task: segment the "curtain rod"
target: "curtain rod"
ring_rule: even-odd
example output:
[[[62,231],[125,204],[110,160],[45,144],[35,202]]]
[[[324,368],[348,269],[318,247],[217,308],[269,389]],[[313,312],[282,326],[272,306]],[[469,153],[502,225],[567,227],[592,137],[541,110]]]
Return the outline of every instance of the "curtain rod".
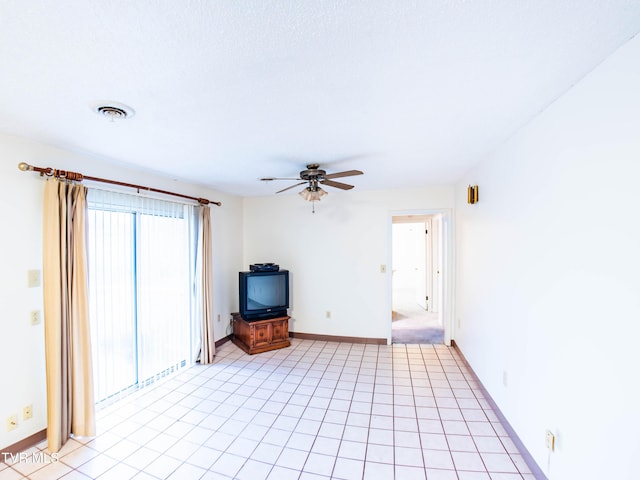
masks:
[[[179,197],[196,201],[202,205],[213,204],[221,207],[222,202],[212,201],[204,198],[200,198],[163,190],[107,179],[100,178],[96,177],[86,176],[80,173],[62,170],[32,166],[22,161],[17,167],[22,171],[34,171],[39,172],[41,176],[45,175],[50,177],[63,178],[68,180],[80,182],[86,180],[133,188],[140,190],[144,190]]]

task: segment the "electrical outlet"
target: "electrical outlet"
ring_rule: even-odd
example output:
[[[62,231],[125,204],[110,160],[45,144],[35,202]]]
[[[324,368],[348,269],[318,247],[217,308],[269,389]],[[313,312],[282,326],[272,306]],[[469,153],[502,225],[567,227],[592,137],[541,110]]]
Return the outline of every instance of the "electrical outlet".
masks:
[[[18,424],[17,416],[18,415],[14,414],[10,416],[9,416],[6,421],[6,431],[8,432],[13,430],[17,428]]]
[[[546,448],[553,452],[555,447],[555,437],[553,433],[549,430],[545,430],[545,442]]]
[[[23,420],[27,420],[32,418],[33,416],[33,409],[32,405],[28,405],[23,408]]]
[[[30,322],[32,326],[34,326],[40,324],[41,319],[40,318],[40,311],[38,310],[34,310],[30,312]]]

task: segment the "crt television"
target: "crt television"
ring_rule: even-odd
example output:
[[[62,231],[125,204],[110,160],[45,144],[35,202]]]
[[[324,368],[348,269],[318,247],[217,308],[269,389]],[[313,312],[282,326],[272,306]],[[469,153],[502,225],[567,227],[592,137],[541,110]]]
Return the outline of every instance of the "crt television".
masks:
[[[239,301],[240,315],[246,320],[254,320],[274,318],[286,315],[289,307],[289,273],[286,269],[276,271],[248,272],[239,272]]]

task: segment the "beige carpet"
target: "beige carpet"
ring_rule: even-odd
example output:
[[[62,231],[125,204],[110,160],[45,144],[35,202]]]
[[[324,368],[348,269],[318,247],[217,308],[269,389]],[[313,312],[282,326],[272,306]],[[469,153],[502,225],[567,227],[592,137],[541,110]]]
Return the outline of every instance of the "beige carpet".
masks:
[[[444,341],[444,330],[438,313],[428,312],[421,309],[417,305],[405,304],[395,304],[392,319],[392,343],[415,344],[421,343],[432,344],[442,344]]]

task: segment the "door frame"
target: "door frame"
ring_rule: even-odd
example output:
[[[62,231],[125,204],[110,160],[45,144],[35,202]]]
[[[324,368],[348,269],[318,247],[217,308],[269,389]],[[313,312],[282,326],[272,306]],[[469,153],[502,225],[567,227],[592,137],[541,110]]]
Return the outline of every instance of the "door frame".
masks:
[[[392,239],[393,217],[402,216],[435,215],[442,214],[441,230],[442,238],[441,246],[443,250],[442,295],[441,316],[444,330],[444,344],[450,347],[454,332],[455,325],[453,321],[454,315],[454,248],[455,225],[452,208],[439,209],[400,210],[389,212],[387,233],[389,241],[388,259],[392,258],[393,244]],[[392,306],[392,275],[389,275],[387,285],[387,297],[388,305]],[[392,334],[392,312],[389,308],[387,344],[391,344]]]

